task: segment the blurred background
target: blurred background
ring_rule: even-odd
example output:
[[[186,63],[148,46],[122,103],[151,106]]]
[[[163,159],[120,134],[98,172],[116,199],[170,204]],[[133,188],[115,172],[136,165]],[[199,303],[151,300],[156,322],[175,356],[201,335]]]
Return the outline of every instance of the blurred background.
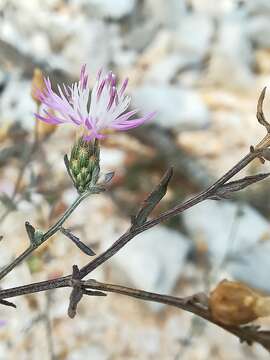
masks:
[[[256,103],[261,90],[270,84],[270,0],[166,0],[30,0],[26,1],[0,0],[0,232],[2,236],[0,266],[4,266],[25,249],[28,244],[23,222],[28,221],[41,229],[47,229],[77,197],[64,168],[63,155],[69,152],[75,138],[74,129],[68,126],[56,128],[39,124],[37,130],[33,114],[37,107],[30,94],[34,69],[39,68],[55,82],[68,83],[78,79],[81,65],[86,62],[92,85],[99,68],[113,70],[121,81],[128,76],[130,80],[128,91],[132,98],[132,105],[145,112],[157,110],[159,114],[152,123],[127,133],[115,134],[102,141],[101,158],[102,172],[116,171],[108,193],[88,198],[65,224],[98,254],[109,246],[128,228],[131,216],[168,167],[174,165],[174,176],[166,196],[153,214],[157,214],[203,189],[236,163],[264,134],[264,130],[256,121]],[[172,308],[143,302],[111,294],[105,299],[85,297],[80,304],[77,317],[73,320],[67,317],[69,290],[61,290],[16,298],[17,310],[0,307],[0,359],[66,359],[70,360],[179,359],[268,359],[268,354],[259,346],[240,345],[236,338],[220,329],[189,314]],[[208,292],[223,278],[240,280],[264,292],[270,292],[269,273],[270,268],[269,185],[267,180],[222,202],[207,201],[137,237],[118,254],[90,275],[98,280],[179,296],[190,295],[199,291]],[[27,261],[6,277],[0,286],[9,287],[69,274],[74,263],[80,267],[90,260],[60,233],[52,238]],[[254,161],[242,174],[251,174],[269,170],[269,165]],[[269,114],[270,95],[266,94],[265,113]],[[33,147],[36,129],[39,137],[38,146]],[[270,322],[265,318],[258,323],[268,327]]]

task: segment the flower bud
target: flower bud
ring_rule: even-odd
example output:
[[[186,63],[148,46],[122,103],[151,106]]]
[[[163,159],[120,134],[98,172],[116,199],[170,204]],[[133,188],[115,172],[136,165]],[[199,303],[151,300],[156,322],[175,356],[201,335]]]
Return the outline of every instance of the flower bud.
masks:
[[[69,162],[69,169],[77,189],[81,193],[91,186],[96,184],[98,180],[100,168],[99,165],[99,148],[97,139],[94,143],[86,141],[81,137],[74,145],[71,152],[71,156]]]
[[[255,320],[259,317],[270,316],[270,298],[263,296],[246,285],[238,282],[223,280],[217,286],[211,293],[209,299],[209,309],[214,320],[225,325],[233,326],[237,326],[248,323]]]

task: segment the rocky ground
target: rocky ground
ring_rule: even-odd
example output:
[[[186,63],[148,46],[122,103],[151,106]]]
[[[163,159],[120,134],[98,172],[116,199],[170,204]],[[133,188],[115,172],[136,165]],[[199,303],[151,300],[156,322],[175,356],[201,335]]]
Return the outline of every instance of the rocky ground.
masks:
[[[102,172],[115,171],[116,175],[108,193],[88,198],[69,219],[67,225],[98,253],[104,250],[124,232],[129,225],[130,217],[170,164],[174,166],[175,174],[167,195],[156,214],[208,185],[238,161],[264,134],[264,130],[256,121],[256,103],[261,90],[270,82],[270,6],[269,0],[186,0],[68,0],[32,0],[28,1],[0,0],[0,190],[2,194],[0,207],[1,267],[27,247],[24,224],[26,220],[45,230],[71,203],[76,195],[65,172],[62,156],[69,151],[76,136],[70,127],[61,127],[46,137],[47,128],[39,127],[40,145],[23,173],[16,198],[11,200],[18,173],[33,139],[35,122],[32,115],[36,106],[31,96],[31,81],[34,68],[39,67],[53,79],[62,82],[77,79],[82,64],[87,63],[92,85],[99,67],[115,70],[120,80],[128,76],[130,80],[129,91],[133,98],[133,105],[144,112],[157,110],[158,114],[152,124],[125,134],[112,135],[103,141],[101,153]],[[217,359],[268,359],[268,354],[259,346],[250,347],[239,343],[235,337],[185,312],[154,304],[148,304],[118,295],[110,295],[105,298],[85,298],[80,304],[77,317],[72,320],[67,317],[69,291],[64,289],[44,294],[26,296],[16,299],[17,310],[0,307],[0,359],[63,359],[68,360],[91,359],[95,360],[128,359],[196,360]],[[223,277],[238,279],[262,291],[270,292],[269,277],[269,180],[229,200],[219,202],[207,201],[171,221],[139,235],[116,256],[92,274],[95,279],[180,296],[209,290]],[[0,286],[11,287],[70,273],[73,263],[82,266],[89,259],[61,234],[55,236],[26,262],[6,277]],[[269,165],[255,161],[243,172],[247,174],[269,170]],[[265,111],[269,115],[270,94],[266,94]],[[269,319],[264,319],[261,324],[269,327]]]

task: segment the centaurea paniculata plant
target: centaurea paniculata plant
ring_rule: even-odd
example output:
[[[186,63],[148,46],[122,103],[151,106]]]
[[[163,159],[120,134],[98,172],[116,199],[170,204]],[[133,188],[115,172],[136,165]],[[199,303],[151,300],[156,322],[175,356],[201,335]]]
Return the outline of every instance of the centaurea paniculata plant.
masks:
[[[5,299],[26,294],[65,287],[71,288],[68,314],[72,319],[76,314],[77,306],[83,296],[102,296],[112,292],[140,299],[162,303],[191,312],[221,327],[249,344],[257,342],[270,352],[270,332],[260,330],[254,326],[241,326],[259,317],[270,315],[270,300],[253,291],[239,283],[231,282],[221,282],[211,294],[196,294],[186,298],[181,298],[98,282],[94,279],[82,280],[89,274],[108,260],[137,235],[207,199],[220,200],[250,185],[268,177],[269,173],[245,177],[235,181],[230,180],[256,158],[263,162],[268,159],[270,142],[270,123],[265,119],[262,107],[265,94],[265,88],[258,101],[257,116],[259,123],[265,127],[267,134],[255,147],[251,146],[247,155],[243,158],[219,179],[205,190],[184,202],[178,204],[155,217],[149,218],[154,208],[158,205],[165,195],[173,173],[172,168],[168,169],[165,174],[143,202],[136,215],[132,217],[130,228],[108,248],[80,269],[75,264],[70,275],[36,283],[0,290],[0,304],[4,306],[16,306]],[[92,194],[97,194],[105,190],[107,182],[112,178],[111,174],[102,182],[99,177],[100,168],[99,155],[99,140],[104,138],[112,131],[125,131],[142,125],[154,118],[154,112],[133,119],[138,110],[128,110],[132,98],[125,94],[128,82],[126,78],[118,90],[115,75],[109,71],[105,76],[102,70],[98,72],[96,82],[91,92],[85,64],[83,65],[79,81],[70,86],[57,86],[58,93],[53,90],[49,78],[44,78],[43,88],[36,87],[35,96],[39,103],[36,119],[52,125],[60,125],[66,123],[74,125],[82,133],[71,147],[71,156],[64,158],[68,172],[78,193],[77,199],[47,231],[40,231],[28,222],[25,223],[26,231],[30,241],[29,247],[7,266],[0,270],[0,280],[4,277],[38,248],[38,247],[59,231],[70,239],[86,254],[92,257],[96,253],[90,249],[73,233],[63,227],[64,223],[83,200]],[[227,295],[224,301],[224,291]]]

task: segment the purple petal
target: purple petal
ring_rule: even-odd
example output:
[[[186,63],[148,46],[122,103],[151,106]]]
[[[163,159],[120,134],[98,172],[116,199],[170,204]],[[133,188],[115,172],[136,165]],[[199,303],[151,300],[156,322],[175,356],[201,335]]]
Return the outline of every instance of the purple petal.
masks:
[[[126,78],[123,83],[119,92],[119,93],[120,98],[123,94],[128,84],[129,79],[127,78]]]

